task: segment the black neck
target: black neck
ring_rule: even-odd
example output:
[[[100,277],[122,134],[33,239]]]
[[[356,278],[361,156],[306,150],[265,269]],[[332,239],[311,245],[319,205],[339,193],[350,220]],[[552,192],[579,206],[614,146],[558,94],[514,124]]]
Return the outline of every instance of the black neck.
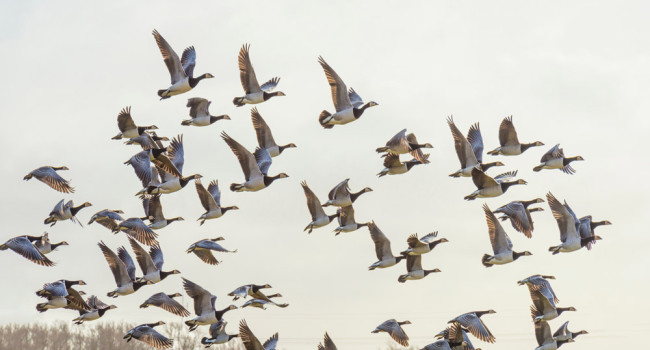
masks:
[[[153,148],[152,147],[151,152],[154,158],[156,158],[166,151],[166,149],[164,148]]]
[[[396,257],[395,256],[396,263],[397,263],[402,260],[406,258],[406,255],[401,255]]]
[[[559,307],[556,309],[559,316],[561,314],[565,311],[569,311],[571,309],[569,308],[559,308]]]
[[[166,278],[166,277],[170,275],[175,274],[174,271],[170,271],[164,272],[166,271],[161,271],[160,274],[160,279],[162,280]]]
[[[172,222],[177,221],[181,219],[180,217],[176,217],[178,218],[167,219],[167,222],[168,224]]]
[[[563,160],[563,165],[565,166],[574,161],[577,160],[578,157],[576,156],[577,157],[573,157],[565,158]]]
[[[134,291],[136,291],[143,286],[147,284],[148,281],[144,280],[140,281],[135,281],[131,283],[133,283],[133,287]]]
[[[582,238],[581,239],[581,247],[584,247],[588,245],[593,242],[595,242],[595,236],[588,236],[590,237]]]
[[[365,104],[359,108],[353,108],[353,113],[355,118],[357,119],[362,115],[365,110],[365,109],[369,107],[369,103],[367,103]]]
[[[528,206],[529,206],[538,202],[537,201],[535,198],[534,200],[526,201],[521,201],[522,204],[527,210]]]
[[[51,250],[55,250],[58,246],[62,245],[63,242],[59,242],[61,243],[51,244]]]
[[[273,176],[264,175],[264,182],[267,187],[276,180],[280,178],[280,174]]]
[[[210,116],[210,124],[211,124],[219,120],[224,119],[224,118],[223,114],[222,116]]]
[[[223,214],[228,211],[231,210],[235,209],[234,208],[234,206],[229,206],[231,207],[222,207],[221,210],[222,214]]]
[[[338,219],[338,215],[336,214],[332,215],[329,215],[328,217],[330,221],[331,223],[331,221],[336,219],[337,217]]]
[[[520,184],[517,182],[502,182],[501,185],[502,191],[504,192],[508,191],[507,190],[510,186]]]
[[[263,91],[263,96],[264,102],[272,97],[278,96],[280,92],[278,91],[274,92],[270,92],[272,93],[264,92]]]
[[[194,88],[201,80],[207,77],[207,74],[204,74],[200,76],[195,78],[193,77],[189,77],[189,83],[190,87]]]
[[[536,146],[535,143],[525,143],[527,144],[522,144],[520,145],[520,149],[522,153],[526,150],[531,147]]]
[[[193,176],[183,177],[178,180],[182,188],[186,186],[188,182],[196,178],[196,175],[191,175]]]
[[[73,217],[74,216],[75,216],[78,211],[84,207],[84,205],[79,205],[81,206],[73,207],[71,208],[70,211]]]
[[[361,194],[365,193],[365,189],[363,190],[362,190],[356,193],[351,193],[350,196],[352,202],[354,202]]]
[[[100,317],[103,316],[106,311],[110,310],[111,309],[107,307],[107,308],[98,309],[98,313]]]
[[[439,239],[429,243],[428,246],[429,244],[429,249],[431,250],[436,246],[441,243],[442,239]]]
[[[480,318],[481,316],[489,313],[489,311],[477,311],[473,313],[477,314],[475,315]]]
[[[278,147],[280,155],[287,147],[288,149],[290,145],[288,144],[289,145],[280,146]]]
[[[525,255],[525,252],[514,252],[513,250],[513,260],[517,260],[520,257]]]
[[[233,334],[228,336],[228,340],[230,340],[239,336],[238,334]]]
[[[417,160],[412,160],[414,161],[409,161],[405,163],[406,167],[407,167],[407,171],[409,170],[416,165],[422,164],[421,162]]]
[[[219,311],[215,311],[215,317],[218,319],[216,320],[221,320],[224,314],[232,309],[229,308],[231,307],[228,307],[224,309]]]

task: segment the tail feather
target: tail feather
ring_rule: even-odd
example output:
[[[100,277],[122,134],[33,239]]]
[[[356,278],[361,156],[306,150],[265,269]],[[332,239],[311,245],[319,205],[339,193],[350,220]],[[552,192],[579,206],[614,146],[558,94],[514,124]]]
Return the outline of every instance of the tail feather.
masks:
[[[111,139],[116,140],[120,140],[122,138],[122,134],[121,133],[117,135],[111,138]]]
[[[488,155],[498,155],[500,150],[500,148],[496,148],[496,149],[487,152]]]
[[[180,123],[182,124],[180,125],[187,126],[191,125],[191,121],[193,120],[189,119],[188,120],[184,120]]]
[[[51,217],[49,217],[44,220],[44,224],[48,224],[53,223],[55,222],[54,218],[50,216]]]
[[[538,172],[542,170],[544,165],[537,165],[539,166],[535,166],[533,169],[533,171]]]
[[[238,107],[240,107],[244,105],[245,103],[243,102],[244,98],[242,97],[235,97],[233,100],[233,104]]]
[[[463,198],[466,200],[475,200],[477,196],[477,194],[471,194],[466,196]]]
[[[484,254],[481,261],[482,261],[482,264],[486,267],[490,267],[493,265],[486,262],[492,257],[488,254]]]
[[[406,279],[407,275],[400,275],[398,278],[398,282],[401,283],[407,282],[406,281]],[[374,333],[378,333],[375,331],[371,332]]]
[[[390,147],[380,147],[376,149],[376,152],[379,153],[388,152],[389,148]]]
[[[26,180],[30,180],[33,176],[32,174],[29,174],[27,175],[22,179]]]
[[[47,303],[40,303],[36,305],[36,310],[42,313],[43,312],[47,311],[47,307],[46,309]]]
[[[461,176],[461,173],[462,172],[458,171],[454,173],[449,175],[451,177],[457,178]]]
[[[5,244],[1,244],[0,246],[0,250],[7,250],[8,248],[9,247]]]
[[[230,186],[230,190],[234,192],[236,191],[239,192],[243,190],[244,186],[241,184],[232,183]]]
[[[167,95],[163,95],[169,90],[165,89],[160,89],[162,90],[158,90],[157,93],[158,96],[161,97],[161,100],[170,98],[172,96]]]
[[[319,122],[323,128],[328,129],[334,128],[332,127],[334,126],[327,123],[331,120],[331,113],[330,113],[327,111],[324,110],[320,113],[319,118]]]

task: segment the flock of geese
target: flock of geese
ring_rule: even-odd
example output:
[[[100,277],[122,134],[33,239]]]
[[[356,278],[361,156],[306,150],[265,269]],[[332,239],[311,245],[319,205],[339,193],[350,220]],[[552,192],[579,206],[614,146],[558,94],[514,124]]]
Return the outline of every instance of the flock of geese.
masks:
[[[164,258],[156,231],[184,218],[165,218],[160,197],[183,189],[192,179],[205,212],[196,219],[201,226],[208,220],[219,218],[238,206],[222,206],[218,179],[211,180],[207,188],[201,183],[201,174],[183,175],[184,157],[183,135],[170,138],[158,136],[156,125],[136,125],[127,106],[117,116],[119,132],[113,139],[141,146],[141,150],[124,163],[132,167],[143,187],[136,193],[142,200],[144,215],[124,218],[122,210],[104,209],[92,215],[88,224],[98,223],[114,233],[124,232],[142,274],[136,277],[136,264],[124,245],[114,249],[102,241],[97,243],[115,280],[116,288],[105,295],[112,298],[133,294],[145,286],[158,283],[172,275],[180,274],[179,269],[163,270]],[[347,178],[333,188],[323,204],[305,181],[301,182],[312,219],[303,230],[310,233],[337,220],[336,235],[368,227],[378,260],[369,266],[369,270],[389,268],[406,260],[406,273],[398,276],[398,283],[422,279],[441,270],[423,268],[422,257],[447,240],[435,232],[419,237],[415,234],[406,237],[407,247],[397,255],[393,254],[390,240],[373,221],[360,223],[355,220],[353,207],[361,195],[373,191],[369,186],[352,192]],[[216,296],[195,282],[182,278],[183,290],[193,301],[195,317],[185,321],[190,332],[201,326],[209,326],[209,336],[200,341],[207,346],[226,343],[236,337],[240,338],[247,350],[273,350],[280,340],[277,332],[262,344],[245,321],[241,320],[238,333],[227,334],[225,315],[230,310],[248,307],[264,309],[270,306],[285,308],[289,304],[276,302],[281,294],[266,295],[262,290],[272,288],[269,284],[249,284],[236,288],[229,294],[234,300],[249,299],[241,306],[232,304],[220,310],[215,307]],[[466,137],[449,116],[448,122],[461,168],[449,175],[454,178],[471,177],[477,189],[464,198],[468,200],[501,196],[512,186],[527,184],[525,180],[517,178],[517,170],[491,176],[486,173],[490,168],[505,166],[501,161],[483,163],[483,142],[478,122],[472,125]],[[221,137],[238,160],[244,176],[243,181],[229,186],[232,192],[259,191],[288,176],[282,172],[269,176],[272,160],[296,144],[278,145],[257,107],[251,109],[251,118],[259,144],[252,152],[223,131]],[[487,204],[483,205],[492,252],[483,256],[480,262],[486,267],[511,263],[523,256],[533,255],[530,251],[517,252],[500,221],[510,221],[514,229],[530,239],[534,230],[532,213],[544,210],[529,206],[546,201],[537,197],[527,201],[514,201],[492,210]],[[556,349],[587,331],[569,332],[566,322],[552,335],[548,322],[566,311],[576,311],[573,307],[557,307],[558,300],[548,280],[554,276],[534,275],[517,282],[528,287],[533,304],[531,310],[539,350]],[[83,299],[85,293],[73,287],[87,285],[83,280],[59,280],[44,285],[36,294],[47,301],[36,305],[38,312],[61,308],[75,310],[80,315],[72,320],[77,324],[99,319],[118,306],[105,304],[95,294]],[[590,249],[601,238],[594,233],[595,227],[612,224],[608,221],[594,221],[589,214],[579,219],[572,209],[549,192],[545,197],[560,231],[560,244],[549,248],[552,254],[573,252],[584,247]],[[335,112],[322,111],[317,120],[325,130],[355,121],[370,107],[379,105],[373,101],[365,103],[355,90],[347,87],[341,78],[323,58],[318,57],[319,62],[330,86]],[[434,148],[430,143],[419,143],[415,135],[403,129],[376,150],[384,159],[380,176],[405,174],[416,165],[430,163],[424,150]],[[195,77],[196,49],[187,47],[180,58],[157,30],[153,35],[171,76],[171,86],[157,91],[161,100],[190,91],[204,79],[214,78],[209,72]],[[469,334],[489,344],[497,340],[480,317],[495,313],[495,310],[469,312],[451,319],[447,327],[435,335],[435,341],[422,349],[474,349]],[[249,45],[244,45],[239,52],[239,72],[245,95],[233,99],[233,105],[258,104],[285,94],[275,90],[281,79],[275,77],[260,85],[251,62]],[[0,251],[9,249],[42,266],[55,265],[46,255],[68,242],[51,243],[48,232],[40,236],[17,236],[0,245]],[[511,117],[505,117],[499,128],[499,146],[487,154],[492,155],[517,156],[534,147],[543,146],[543,142],[520,143]],[[194,97],[187,100],[190,118],[181,122],[183,126],[204,127],[231,118],[227,115],[214,116],[209,113],[210,100]],[[37,179],[57,191],[68,194],[76,191],[58,172],[68,170],[65,166],[42,166],[25,175],[24,180]],[[173,347],[173,341],[154,329],[164,321],[140,325],[128,331],[124,337],[128,341],[135,339],[161,349]],[[558,144],[543,155],[539,164],[533,170],[558,169],[567,174],[575,173],[572,162],[583,160],[581,156],[566,157]],[[196,241],[187,250],[208,265],[220,264],[214,253],[236,253],[219,244],[223,236]],[[61,199],[43,222],[53,227],[57,222],[68,220],[83,226],[78,217],[82,209],[92,205],[88,202],[75,206],[72,200]],[[157,293],[146,299],[139,307],[155,306],[180,317],[190,317],[192,313],[174,299],[182,294]],[[412,322],[390,319],[378,325],[372,333],[386,332],[398,345],[409,346],[409,338],[402,327]],[[326,332],[318,349],[332,350],[338,348]],[[334,206],[337,210],[330,215],[324,210]],[[401,161],[400,155],[411,155],[411,160]]]

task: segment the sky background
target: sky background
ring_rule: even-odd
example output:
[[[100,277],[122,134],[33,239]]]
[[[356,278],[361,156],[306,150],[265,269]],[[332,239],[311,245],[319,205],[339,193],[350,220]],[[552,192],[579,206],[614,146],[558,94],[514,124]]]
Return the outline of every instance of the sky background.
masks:
[[[83,290],[119,307],[103,319],[138,323],[182,320],[157,308],[139,310],[138,305],[155,292],[182,292],[179,275],[111,301],[104,295],[116,285],[96,242],[102,240],[112,249],[129,244],[124,234],[114,235],[99,225],[85,225],[93,213],[105,208],[125,210],[125,217],[143,216],[141,202],[134,195],[141,187],[131,167],[122,164],[140,149],[109,139],[117,133],[116,115],[128,105],[137,125],[157,124],[159,136],[185,135],[185,174],[202,173],[204,186],[218,177],[224,206],[237,205],[240,209],[200,226],[195,220],[204,212],[192,183],[183,190],[161,197],[166,217],[184,216],[185,220],[158,231],[167,269],[173,269],[217,295],[217,308],[229,306],[228,292],[245,283],[271,284],[289,308],[245,309],[227,313],[228,331],[233,333],[243,317],[261,340],[279,331],[281,349],[315,349],[326,330],[341,349],[376,349],[386,346],[389,336],[369,333],[387,318],[412,321],[405,329],[413,345],[423,347],[453,318],[468,311],[494,309],[497,313],[483,318],[497,340],[494,345],[472,340],[483,349],[531,349],[537,346],[529,310],[529,293],[515,282],[536,273],[556,275],[553,285],[562,305],[578,308],[550,322],[553,331],[568,319],[570,329],[590,331],[568,346],[573,350],[637,347],[639,334],[650,332],[648,229],[642,220],[650,210],[647,157],[641,155],[649,129],[650,47],[647,3],[626,1],[516,1],[482,2],[453,0],[396,2],[354,1],[191,2],[115,1],[105,3],[25,1],[3,3],[0,19],[4,87],[0,96],[5,132],[0,142],[3,152],[2,241],[18,235],[38,235],[47,230],[53,242],[71,243],[47,256],[58,264],[50,268],[38,266],[9,251],[0,253],[5,288],[0,289],[0,323],[70,320],[77,315],[65,309],[38,314],[34,304],[44,301],[33,294],[42,284],[63,278],[86,280]],[[392,242],[394,254],[406,247],[407,235],[437,231],[449,241],[423,257],[423,268],[443,270],[418,281],[396,282],[405,264],[382,270],[366,271],[376,259],[367,228],[333,237],[334,223],[309,235],[301,231],[310,219],[300,181],[305,180],[324,203],[329,189],[347,177],[353,192],[367,186],[375,189],[354,202],[357,221],[374,221]],[[528,250],[535,254],[508,265],[484,268],[480,256],[491,251],[482,203],[494,209],[513,200],[543,199],[549,190],[578,213],[614,223],[596,230],[603,239],[593,249],[552,256],[546,248],[559,244],[559,231],[546,202],[541,204],[545,211],[534,215],[535,227],[532,240],[504,225],[517,251]],[[257,145],[248,106],[234,108],[231,98],[242,95],[236,56],[243,43],[251,43],[251,58],[259,81],[281,76],[278,89],[286,94],[257,106],[279,144],[297,144],[273,160],[270,173],[286,172],[290,176],[257,193],[232,193],[227,186],[244,179],[238,162],[219,134],[222,130],[251,150]],[[529,185],[512,187],[504,196],[467,202],[462,198],[476,189],[469,178],[448,178],[459,166],[446,118],[451,115],[464,134],[472,123],[480,122],[486,151],[498,147],[498,126],[504,117],[512,115],[521,142],[541,141],[547,144],[515,157],[484,156],[485,161],[503,161],[507,166],[489,170],[491,175],[515,169]],[[320,55],[366,100],[380,103],[353,123],[325,131],[316,121],[321,110],[333,110],[329,87],[316,57]],[[160,102],[155,91],[169,87],[169,75],[151,33],[155,27],[179,54],[190,44],[197,50],[196,76],[207,71],[215,76],[189,92]],[[374,150],[403,128],[434,145],[429,163],[404,175],[376,178],[383,164]],[[22,176],[42,165],[65,165],[71,169],[60,174],[76,188],[75,194],[61,194],[36,181],[23,182]],[[203,97],[212,101],[211,114],[227,114],[233,119],[203,128],[180,126],[188,116],[187,97]],[[557,170],[531,171],[548,149],[559,142],[568,156],[581,155],[586,161],[573,163],[577,173],[571,177]],[[239,252],[219,255],[220,266],[209,266],[184,251],[194,241],[224,235],[223,246]],[[42,222],[61,198],[94,204],[77,214],[84,228],[67,221],[50,228]],[[182,302],[190,309],[192,301],[185,295]]]

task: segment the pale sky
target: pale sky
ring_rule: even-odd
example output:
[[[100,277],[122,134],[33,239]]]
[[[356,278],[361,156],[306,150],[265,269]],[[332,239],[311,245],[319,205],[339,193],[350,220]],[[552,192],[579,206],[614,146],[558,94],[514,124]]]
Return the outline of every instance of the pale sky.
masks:
[[[195,220],[204,212],[192,183],[179,192],[161,197],[166,217],[184,216],[185,220],[158,231],[167,269],[173,269],[217,295],[217,308],[231,304],[226,294],[244,283],[270,283],[290,306],[284,309],[242,309],[225,314],[231,333],[243,317],[261,339],[279,331],[281,349],[315,349],[326,330],[340,349],[378,349],[388,344],[389,336],[369,332],[389,317],[413,322],[404,328],[415,346],[423,347],[454,317],[468,311],[493,309],[498,312],[483,319],[497,339],[495,345],[473,340],[482,349],[518,350],[536,347],[528,290],[515,282],[536,273],[556,275],[552,284],[562,305],[578,308],[549,322],[553,331],[568,319],[570,330],[589,330],[566,350],[638,347],[638,335],[650,332],[648,293],[650,282],[647,228],[641,220],[650,211],[647,157],[640,157],[649,127],[650,42],[647,4],[640,2],[499,1],[491,3],[453,0],[396,2],[354,1],[191,2],[115,1],[102,3],[26,1],[2,3],[0,44],[5,79],[0,101],[3,107],[4,199],[0,204],[4,225],[0,242],[20,234],[38,235],[47,230],[52,240],[71,243],[47,256],[58,264],[50,268],[38,266],[9,251],[0,252],[4,281],[0,294],[0,323],[70,320],[77,314],[64,309],[38,314],[34,304],[44,301],[33,294],[44,283],[62,279],[82,279],[89,284],[81,289],[119,307],[103,318],[141,323],[183,320],[157,308],[139,310],[138,305],[155,292],[182,292],[179,275],[111,301],[104,295],[116,285],[96,242],[103,240],[112,249],[129,244],[124,234],[114,235],[99,225],[85,225],[93,213],[105,208],[125,210],[125,217],[143,216],[141,202],[134,195],[141,187],[132,169],[122,164],[140,149],[109,139],[117,133],[116,115],[128,105],[137,124],[157,124],[159,136],[185,135],[185,174],[201,173],[205,185],[217,177],[222,187],[222,205],[237,205],[240,209],[200,226]],[[354,203],[357,221],[374,221],[391,240],[394,254],[405,248],[408,234],[434,232],[450,240],[423,257],[423,268],[443,270],[418,281],[396,282],[406,265],[367,272],[376,257],[367,228],[333,237],[334,223],[309,235],[301,231],[310,219],[300,181],[305,180],[324,203],[329,189],[347,177],[354,192],[366,186],[375,189]],[[531,240],[504,224],[516,251],[529,250],[534,254],[508,265],[484,268],[480,256],[491,251],[482,203],[494,209],[513,200],[543,198],[548,191],[568,202],[578,215],[614,223],[596,230],[603,239],[593,249],[552,256],[546,248],[559,244],[559,230],[546,202],[541,204],[545,211],[534,215],[535,229]],[[290,175],[258,193],[232,193],[227,186],[244,179],[237,160],[218,134],[223,130],[252,151],[256,143],[248,106],[234,108],[231,98],[242,95],[236,56],[243,43],[250,43],[252,61],[259,81],[281,76],[278,89],[286,94],[257,106],[279,144],[297,144],[275,159],[270,172]],[[492,175],[515,169],[529,185],[512,187],[504,196],[467,202],[462,198],[476,189],[469,178],[448,178],[459,166],[446,119],[450,114],[464,133],[473,122],[480,122],[486,151],[498,146],[498,126],[503,118],[512,114],[521,142],[545,142],[518,157],[484,156],[485,161],[501,160],[506,166],[488,171]],[[356,122],[325,131],[316,121],[321,110],[333,110],[329,87],[316,58],[320,55],[366,100],[379,102]],[[150,31],[156,28],[179,54],[190,44],[197,50],[196,75],[208,72],[215,76],[189,92],[160,102],[155,91],[169,86],[169,75]],[[383,166],[375,150],[404,127],[432,145],[430,163],[406,174],[376,179]],[[77,190],[72,196],[59,193],[36,181],[23,182],[22,176],[42,165],[65,165],[71,169],[61,173]],[[210,99],[212,115],[228,114],[233,119],[202,128],[180,126],[189,113],[185,103],[190,96]],[[577,173],[569,177],[557,170],[532,171],[542,154],[559,142],[567,155],[581,155],[586,161],[573,163]],[[184,251],[192,242],[224,235],[223,245],[239,253],[218,256],[222,264],[210,267]],[[84,228],[67,221],[50,228],[42,222],[61,198],[94,204],[77,214]]]

